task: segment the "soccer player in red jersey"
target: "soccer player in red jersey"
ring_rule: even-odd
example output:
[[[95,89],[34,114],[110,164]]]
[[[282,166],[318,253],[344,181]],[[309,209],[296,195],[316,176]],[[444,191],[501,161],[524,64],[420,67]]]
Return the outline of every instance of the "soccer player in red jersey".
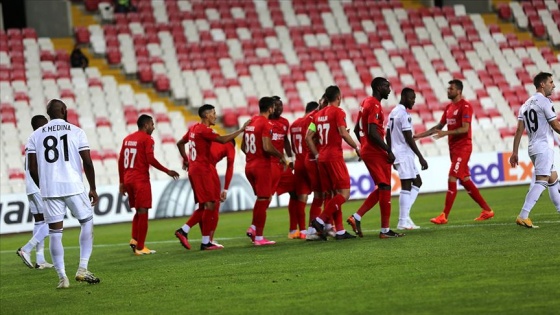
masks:
[[[219,210],[220,202],[224,202],[227,198],[227,192],[233,176],[235,153],[235,140],[232,140],[224,144],[216,142],[212,142],[211,149],[211,155],[214,166],[215,165],[224,158],[227,158],[227,167],[225,176],[224,187],[220,195],[220,200],[216,202],[215,207],[213,225],[210,232],[210,241],[217,246],[222,246],[213,240],[215,229],[217,225],[219,217]],[[202,217],[204,210],[203,205],[199,203],[199,208],[193,212],[188,221],[181,228],[183,232],[177,230],[175,234],[177,238],[182,239],[181,235],[185,238],[180,242],[186,249],[190,249],[190,244],[188,241],[188,234],[191,228],[196,224],[200,224],[201,232],[203,231],[202,224]],[[188,170],[188,154],[185,150],[185,146],[188,142],[188,131],[184,137],[177,142],[177,146],[181,155],[183,158],[183,170]]]
[[[246,156],[246,161],[245,174],[257,198],[253,210],[253,217],[251,226],[246,231],[247,236],[250,237],[255,246],[273,245],[276,242],[265,239],[263,235],[264,228],[266,221],[266,212],[276,187],[273,187],[271,172],[272,166],[272,157],[279,158],[283,165],[288,165],[284,155],[273,146],[271,139],[273,126],[270,122],[268,118],[274,111],[274,99],[271,97],[262,97],[259,101],[259,106],[260,114],[252,118],[250,124],[246,127],[243,139],[242,149]]]
[[[313,190],[314,196],[310,209],[309,224],[320,214],[321,210],[322,200],[320,188],[316,188],[318,180],[318,171],[316,161],[311,161],[309,169],[306,162],[309,160],[309,150],[305,138],[309,126],[312,122],[313,118],[312,114],[320,105],[316,102],[309,102],[306,106],[306,114],[302,117],[295,120],[290,128],[292,149],[295,154],[294,175],[296,179],[295,190],[297,197],[298,215],[302,215],[305,222],[305,206],[307,202],[308,196]],[[307,233],[300,233],[300,238],[312,238],[316,232],[308,230]],[[298,216],[298,221],[302,219]]]
[[[275,191],[278,196],[289,192],[290,198],[288,206],[289,216],[289,230],[288,239],[294,239],[305,238],[306,234],[305,221],[305,203],[298,202],[297,196],[295,191],[296,179],[293,172],[293,165],[291,162],[289,168],[285,168],[280,160],[273,158],[272,166],[273,182],[273,186],[276,185]],[[292,160],[292,150],[288,135],[290,125],[288,120],[281,116],[283,112],[283,103],[279,96],[272,96],[275,101],[275,108],[274,113],[268,118],[273,125],[272,142],[273,146],[280,152],[285,152],[288,157]],[[298,231],[298,223],[300,229]]]
[[[129,206],[136,209],[132,224],[132,237],[130,245],[135,255],[144,255],[156,253],[148,248],[144,245],[148,229],[148,211],[152,205],[152,197],[149,173],[149,166],[151,165],[174,179],[178,179],[179,175],[177,172],[168,169],[159,163],[154,156],[154,141],[151,135],[155,129],[152,117],[142,114],[137,121],[138,131],[126,136],[123,141],[118,162],[120,183],[119,190],[121,194],[128,195]]]
[[[381,220],[381,230],[379,236],[381,238],[389,238],[400,237],[404,235],[390,230],[391,200],[391,166],[395,159],[390,147],[384,142],[383,137],[391,136],[385,132],[385,115],[380,101],[387,98],[391,91],[389,80],[380,77],[376,77],[371,81],[372,92],[372,96],[366,98],[362,101],[357,123],[354,129],[355,133],[362,145],[362,158],[376,186],[375,190],[368,196],[358,211],[347,219],[347,223],[351,225],[355,233],[362,237],[363,235],[361,228],[361,218],[379,202],[380,206]]]
[[[422,133],[415,135],[416,140],[417,139],[436,134],[436,139],[449,135],[448,141],[450,153],[451,163],[448,180],[448,190],[446,196],[444,210],[439,216],[430,220],[433,224],[446,224],[456,196],[457,190],[457,179],[475,202],[477,202],[482,209],[481,213],[474,221],[481,221],[489,219],[493,217],[494,213],[481,195],[478,189],[470,179],[470,172],[468,164],[472,151],[472,144],[471,125],[473,110],[469,102],[462,98],[463,83],[459,80],[455,79],[450,81],[447,91],[448,97],[452,102],[445,107],[442,117],[437,125]],[[447,123],[447,131],[442,130]]]
[[[306,140],[311,154],[317,159],[321,176],[321,184],[324,191],[333,191],[335,194],[331,200],[325,205],[325,209],[322,212],[312,223],[312,225],[323,240],[327,239],[327,230],[325,227],[326,222],[332,218],[335,222],[336,234],[335,239],[340,240],[356,237],[346,232],[342,224],[342,204],[346,202],[350,195],[350,177],[343,157],[342,148],[342,139],[355,150],[358,156],[360,156],[360,151],[358,147],[347,131],[346,119],[346,113],[339,107],[342,99],[340,89],[336,86],[330,86],[326,89],[324,97],[329,104],[314,115],[314,121],[316,131],[311,130],[306,136]],[[322,145],[320,151],[318,151],[312,138],[316,132],[319,136],[319,141]]]
[[[195,202],[200,204],[203,210],[202,215],[202,235],[201,250],[212,250],[223,249],[223,246],[214,244],[210,240],[212,229],[214,228],[215,214],[217,210],[216,203],[221,200],[220,191],[221,186],[211,151],[212,142],[218,142],[224,144],[231,141],[246,129],[247,121],[242,127],[236,131],[227,135],[220,136],[211,128],[216,122],[216,114],[214,106],[209,104],[205,104],[199,108],[198,113],[201,121],[190,127],[185,136],[188,140],[189,149],[188,160],[189,166],[188,175],[195,198]],[[189,245],[185,231],[181,228],[176,230],[175,234],[183,246],[188,249]],[[181,155],[185,156],[184,146],[179,148]]]

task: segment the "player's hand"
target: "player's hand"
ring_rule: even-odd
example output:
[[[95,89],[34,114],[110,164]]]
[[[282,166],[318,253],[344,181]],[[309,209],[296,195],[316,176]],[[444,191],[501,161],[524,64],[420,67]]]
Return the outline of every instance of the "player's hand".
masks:
[[[427,170],[428,169],[428,165],[427,161],[423,158],[420,158],[419,161],[421,165],[421,169],[423,170]]]
[[[438,130],[433,136],[434,139],[437,140],[445,136],[446,136],[443,130]]]
[[[189,164],[188,159],[184,159],[182,165],[182,169],[184,170],[188,170]]]
[[[92,206],[96,206],[99,201],[99,198],[97,193],[96,190],[90,190],[89,192],[89,196],[91,203]]]
[[[283,164],[283,171],[287,171],[286,170],[290,164],[290,162],[286,160],[285,156],[284,158],[283,156],[281,160]]]
[[[510,162],[511,167],[515,167],[517,166],[519,161],[518,160],[518,154],[516,153],[512,153],[512,154],[509,159],[509,164]]]
[[[119,184],[119,193],[122,195],[126,196],[127,194],[124,188],[124,184]]]
[[[361,158],[361,153],[359,148],[357,147],[355,150],[356,154],[358,157],[358,161],[359,161],[363,160]]]
[[[220,201],[223,202],[227,199],[227,190],[223,190],[220,194]]]
[[[395,160],[395,158],[394,154],[390,151],[389,153],[388,151],[388,156],[387,161],[391,164],[393,164]]]
[[[251,123],[251,119],[247,120],[244,124],[241,129],[242,130],[244,131],[246,129],[247,125]]]
[[[177,180],[180,176],[176,171],[170,170],[167,173],[167,175],[171,177],[175,180]]]

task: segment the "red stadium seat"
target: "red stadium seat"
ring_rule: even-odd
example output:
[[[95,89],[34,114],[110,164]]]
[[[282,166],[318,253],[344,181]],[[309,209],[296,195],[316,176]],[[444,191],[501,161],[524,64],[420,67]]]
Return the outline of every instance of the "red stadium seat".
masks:
[[[97,117],[95,120],[96,126],[99,127],[111,127],[111,123],[109,119],[105,117]]]
[[[222,124],[227,128],[233,128],[237,126],[238,124],[238,116],[234,110],[224,110],[224,112],[222,116]]]
[[[111,65],[117,65],[121,63],[121,53],[119,49],[117,48],[115,48],[107,47],[107,60],[110,66]]]
[[[169,117],[166,113],[158,113],[156,114],[155,115],[155,119],[157,123],[162,123],[167,122],[165,123],[170,123],[171,121]]]
[[[512,11],[508,3],[503,3],[498,6],[498,14],[501,19],[509,21],[512,19]]]
[[[137,75],[140,82],[144,84],[152,83],[153,79],[153,74],[152,70],[150,66],[144,66],[140,67],[140,65],[138,71]]]
[[[25,178],[25,174],[23,170],[15,168],[9,168],[8,171],[8,178],[11,180],[24,180]]]
[[[77,45],[78,44],[89,44],[90,40],[90,34],[89,30],[85,27],[82,27],[78,26],[74,28],[74,33]]]
[[[101,154],[103,160],[112,159],[118,160],[118,154],[112,149],[106,149],[102,151]]]
[[[2,124],[10,124],[17,125],[17,120],[15,114],[16,113],[8,112],[7,113],[3,113],[1,119]]]
[[[170,143],[175,144],[176,142],[176,141],[173,135],[167,134],[161,136],[161,143]]]
[[[97,150],[90,150],[90,155],[92,160],[97,161],[101,161],[103,158],[102,154]]]

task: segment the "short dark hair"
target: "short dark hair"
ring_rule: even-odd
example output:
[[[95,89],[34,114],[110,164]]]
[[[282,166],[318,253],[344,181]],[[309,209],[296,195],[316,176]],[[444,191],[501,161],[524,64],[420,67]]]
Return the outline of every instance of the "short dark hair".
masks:
[[[48,122],[48,119],[43,115],[36,115],[32,117],[31,122],[31,124],[34,131]]]
[[[275,95],[271,97],[276,101],[280,101],[281,99],[279,96]]]
[[[401,91],[401,99],[404,98],[413,93],[415,93],[415,91],[413,89],[406,87]]]
[[[203,104],[198,110],[198,114],[200,118],[205,118],[206,114],[206,112],[214,109],[215,107],[213,105],[207,104]]]
[[[137,120],[137,125],[139,129],[143,128],[146,124],[153,120],[154,119],[150,116],[146,114],[143,114],[139,116]]]
[[[260,113],[262,113],[267,112],[270,108],[274,106],[274,103],[275,101],[273,97],[266,97],[266,96],[259,99],[259,107]]]
[[[541,72],[534,77],[533,82],[534,86],[538,89],[542,83],[545,83],[549,77],[553,77],[551,73]]]
[[[375,90],[383,84],[385,83],[389,83],[389,82],[386,78],[380,77],[376,77],[372,80],[371,85],[371,87],[374,91]]]
[[[448,84],[453,85],[454,85],[458,88],[457,89],[462,91],[463,89],[463,85],[462,81],[457,79],[454,79],[450,81],[449,80]]]
[[[306,104],[305,112],[308,113],[318,108],[319,106],[318,102],[312,101]]]
[[[339,87],[335,85],[333,85],[326,88],[324,95],[325,99],[330,103],[330,102],[334,102],[336,99],[341,93]]]

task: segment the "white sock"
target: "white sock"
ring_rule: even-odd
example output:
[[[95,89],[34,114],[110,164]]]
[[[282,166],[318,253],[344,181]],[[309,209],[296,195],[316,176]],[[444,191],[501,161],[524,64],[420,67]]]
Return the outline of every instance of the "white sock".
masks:
[[[91,255],[93,247],[93,218],[91,217],[85,222],[81,222],[80,245],[80,262],[79,267],[88,270],[88,265],[89,259]]]
[[[54,266],[58,274],[59,278],[63,278],[66,277],[64,258],[64,249],[62,243],[63,229],[57,230],[49,230],[50,244],[50,251],[51,257],[53,261]]]
[[[411,191],[403,190],[401,190],[399,198],[399,220],[405,220],[409,217],[410,207]]]
[[[336,234],[337,235],[344,235],[346,232],[346,230],[339,230],[341,231],[337,231]]]
[[[314,230],[316,229],[312,227],[308,227],[308,229],[307,234],[312,235],[316,233],[318,231]]]
[[[384,233],[388,233],[390,229],[391,228],[381,228],[381,232]]]
[[[256,231],[256,226],[254,225],[249,226],[254,230]]]
[[[410,207],[412,207],[412,206],[416,200],[419,193],[420,187],[419,187],[412,185],[410,199]]]
[[[522,210],[519,215],[523,219],[527,219],[530,212],[538,200],[543,191],[547,188],[547,183],[544,181],[536,181],[534,185],[530,189],[527,194],[523,205]]]
[[[318,217],[317,216],[316,221],[322,225],[326,225],[325,224],[323,220],[320,218]]]
[[[185,223],[182,227],[182,229],[185,233],[189,233],[189,232],[191,228],[191,227],[186,224]]]
[[[43,220],[34,224],[33,235],[26,245],[22,247],[22,251],[29,253],[48,235],[48,227]]]
[[[210,243],[210,236],[202,236],[202,244],[206,244]]]
[[[255,241],[262,241],[264,238],[264,236],[255,236]]]
[[[42,223],[38,229],[36,234],[35,232],[34,234],[34,238],[35,238],[39,241],[36,246],[36,261],[38,264],[42,264],[46,262],[44,256],[44,241],[47,236],[48,238],[49,232],[48,225],[43,221],[41,221]]]
[[[362,218],[359,214],[355,213],[354,212],[353,216],[355,219],[356,220],[361,221],[361,217]]]
[[[333,225],[329,223],[325,224],[325,229],[327,230],[331,230],[333,227]]]
[[[549,185],[548,188],[550,198],[554,205],[557,211],[560,211],[560,193],[559,189],[560,185],[558,181],[558,180],[554,183]]]

